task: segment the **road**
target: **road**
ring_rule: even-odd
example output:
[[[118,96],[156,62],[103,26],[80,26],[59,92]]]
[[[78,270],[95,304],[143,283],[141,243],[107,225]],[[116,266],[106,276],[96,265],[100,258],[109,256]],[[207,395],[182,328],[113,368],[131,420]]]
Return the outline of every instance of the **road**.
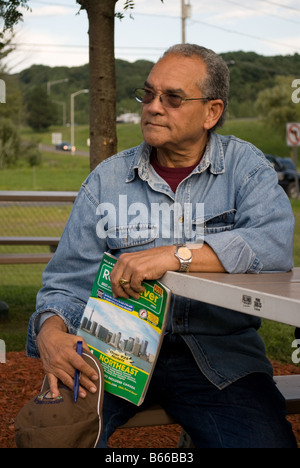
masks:
[[[40,151],[45,151],[57,154],[61,153],[62,154],[66,154],[66,152],[62,151],[56,150],[54,145],[48,145],[40,143],[39,146]],[[75,150],[77,151],[73,154],[80,156],[88,157],[90,156],[89,151],[85,151]]]

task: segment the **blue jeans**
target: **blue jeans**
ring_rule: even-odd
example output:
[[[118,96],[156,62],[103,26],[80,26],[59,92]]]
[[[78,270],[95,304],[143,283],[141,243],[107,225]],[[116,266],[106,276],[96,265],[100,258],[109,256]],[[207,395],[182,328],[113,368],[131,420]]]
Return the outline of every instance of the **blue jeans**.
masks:
[[[191,437],[196,448],[297,448],[297,444],[290,425],[286,419],[285,402],[271,377],[265,374],[252,374],[232,384],[227,388],[220,390],[208,381],[200,371],[194,360],[190,351],[180,336],[166,335],[154,374],[144,403],[140,408],[105,392],[103,415],[104,428],[99,448],[107,447],[107,441],[117,428],[123,424],[138,411],[140,411],[153,404],[160,404],[186,431]]]

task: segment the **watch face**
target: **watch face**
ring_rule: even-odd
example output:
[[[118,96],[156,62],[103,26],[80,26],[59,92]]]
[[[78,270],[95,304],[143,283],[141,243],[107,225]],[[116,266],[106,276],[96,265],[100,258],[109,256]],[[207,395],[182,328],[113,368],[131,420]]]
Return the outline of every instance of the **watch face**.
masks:
[[[185,261],[187,261],[191,259],[192,258],[192,254],[190,250],[186,247],[180,247],[178,250],[178,254],[181,259]]]

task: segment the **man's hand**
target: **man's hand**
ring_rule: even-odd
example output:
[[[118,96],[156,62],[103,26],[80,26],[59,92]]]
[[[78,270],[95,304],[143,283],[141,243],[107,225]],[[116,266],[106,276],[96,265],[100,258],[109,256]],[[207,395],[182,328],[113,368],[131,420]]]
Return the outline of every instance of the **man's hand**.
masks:
[[[142,281],[147,280],[155,280],[159,279],[168,271],[177,271],[180,267],[178,259],[175,256],[176,246],[167,246],[150,249],[145,251],[126,254],[121,255],[110,275],[112,290],[115,297],[120,297],[127,298],[132,297],[139,300],[140,294],[144,289],[141,285]],[[123,285],[119,284],[121,279],[125,279],[129,283]]]
[[[142,281],[147,280],[158,280],[168,271],[178,271],[180,267],[179,261],[175,256],[176,246],[168,246],[155,248],[144,251],[125,254],[121,255],[110,275],[112,288],[114,297],[132,298],[139,299],[141,293],[144,289],[141,285]],[[192,244],[188,246],[193,250],[193,260],[189,272],[215,272],[222,273],[226,271],[214,251],[205,243],[199,247],[197,244],[194,248]],[[126,281],[126,284],[120,284],[121,279]]]
[[[86,398],[86,390],[95,393],[97,389],[94,384],[98,377],[94,370],[76,353],[76,347],[77,341],[82,341],[83,338],[68,334],[63,320],[60,317],[56,316],[48,319],[43,325],[37,339],[37,342],[44,370],[47,375],[50,386],[50,390],[54,398],[59,396],[58,383],[58,379],[69,388],[73,390],[74,384],[75,368],[81,372],[79,396],[82,398]],[[84,342],[84,349],[88,350],[87,346]]]

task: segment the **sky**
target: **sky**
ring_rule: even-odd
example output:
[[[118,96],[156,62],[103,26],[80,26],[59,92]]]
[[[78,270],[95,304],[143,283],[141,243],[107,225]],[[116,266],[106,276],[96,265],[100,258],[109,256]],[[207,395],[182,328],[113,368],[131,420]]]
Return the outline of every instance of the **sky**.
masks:
[[[191,4],[191,17],[186,20],[186,42],[195,43],[212,49],[217,53],[240,50],[251,51],[267,56],[300,54],[300,7],[299,0],[239,0],[185,0],[185,4]],[[24,11],[24,21],[15,28],[17,49],[9,57],[7,63],[10,73],[16,73],[36,63],[50,66],[79,66],[88,63],[88,21],[86,11],[79,12],[79,6],[75,0],[29,0],[30,12]],[[115,19],[115,54],[117,58],[132,62],[143,59],[155,62],[169,46],[182,42],[182,26],[181,22],[182,0],[164,0],[163,4],[158,0],[136,0],[131,16],[128,12],[123,20]],[[118,0],[117,11],[122,11],[125,0]]]
[[[122,339],[128,339],[130,336],[134,338],[139,337],[140,341],[148,340],[148,345],[147,352],[153,354],[154,354],[159,340],[159,335],[149,323],[138,318],[134,315],[113,306],[106,302],[91,299],[85,311],[85,315],[89,318],[94,308],[94,313],[92,320],[104,326],[112,333],[122,332]]]

